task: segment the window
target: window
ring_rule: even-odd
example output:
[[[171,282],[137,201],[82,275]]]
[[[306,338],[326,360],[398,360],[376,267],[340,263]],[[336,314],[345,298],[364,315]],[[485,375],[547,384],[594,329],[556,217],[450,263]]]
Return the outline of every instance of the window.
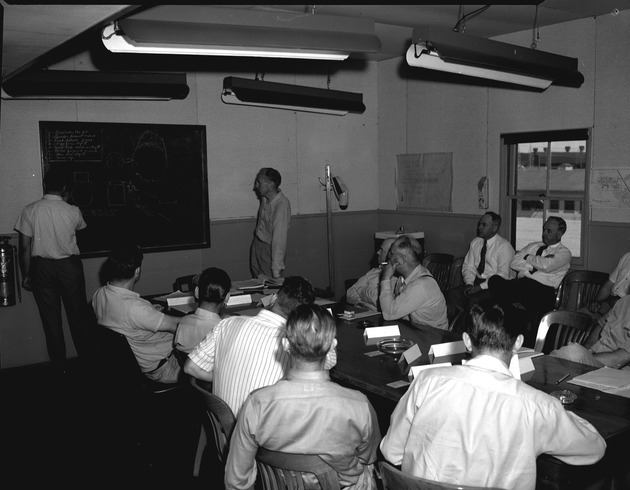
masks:
[[[505,134],[501,135],[503,143],[502,193],[504,197],[501,204],[505,224],[504,233],[517,251],[529,243],[541,240],[542,225],[549,216],[560,216],[567,221],[567,230],[561,241],[571,250],[574,264],[583,264],[584,248],[585,219],[583,213],[586,197],[587,170],[589,166],[589,129],[574,130]]]

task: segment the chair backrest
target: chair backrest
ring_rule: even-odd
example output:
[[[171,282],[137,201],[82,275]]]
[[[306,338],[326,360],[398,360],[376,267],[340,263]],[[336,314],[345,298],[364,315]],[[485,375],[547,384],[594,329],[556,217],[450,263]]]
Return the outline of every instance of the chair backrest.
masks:
[[[185,276],[177,277],[173,285],[173,291],[189,292],[194,291],[195,287],[193,283],[193,280],[196,275],[189,275]]]
[[[451,264],[450,270],[449,277],[448,289],[452,289],[463,285],[462,268],[464,257],[458,257],[453,260]]]
[[[454,257],[450,254],[438,253],[431,253],[426,255],[422,262],[422,265],[429,270],[438,284],[441,290],[444,291],[448,288],[450,276],[450,268]]]
[[[315,477],[319,483],[321,490],[340,490],[337,472],[317,455],[294,454],[272,451],[259,447],[256,457],[256,462],[260,478],[263,484],[263,490],[302,490],[306,488],[304,478]]]
[[[446,483],[442,483],[428,480],[410,475],[402,472],[387,462],[380,462],[381,476],[384,490],[503,490],[496,487],[486,487],[470,486]]]
[[[567,273],[557,291],[555,309],[568,310],[577,310],[594,301],[601,286],[608,280],[609,274],[604,272],[588,270],[575,270]]]
[[[537,352],[543,352],[545,355],[554,350],[566,345],[570,342],[578,343],[584,345],[590,334],[596,322],[592,316],[583,312],[567,310],[555,310],[543,316],[539,324],[534,349]]]
[[[214,440],[217,455],[221,463],[225,464],[229,447],[229,441],[236,422],[234,414],[226,402],[211,392],[211,384],[191,377],[189,381],[199,394],[204,408],[203,425],[206,435],[208,441]]]
[[[95,337],[100,365],[102,369],[102,376],[105,381],[115,387],[128,390],[139,390],[152,393],[163,393],[177,389],[181,385],[162,383],[152,380],[143,374],[125,335],[97,323],[95,330]]]

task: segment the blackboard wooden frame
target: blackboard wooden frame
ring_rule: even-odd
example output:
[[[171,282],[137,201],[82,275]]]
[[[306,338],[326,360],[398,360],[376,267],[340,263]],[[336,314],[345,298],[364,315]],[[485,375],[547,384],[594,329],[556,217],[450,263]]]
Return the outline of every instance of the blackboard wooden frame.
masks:
[[[78,244],[83,257],[106,256],[114,243],[121,239],[134,241],[143,251],[152,252],[205,248],[210,247],[210,229],[208,196],[206,134],[205,126],[189,125],[80,122],[39,121],[42,164],[42,177],[54,166],[66,172],[68,183],[66,197],[69,202],[80,207],[88,227],[77,233]]]

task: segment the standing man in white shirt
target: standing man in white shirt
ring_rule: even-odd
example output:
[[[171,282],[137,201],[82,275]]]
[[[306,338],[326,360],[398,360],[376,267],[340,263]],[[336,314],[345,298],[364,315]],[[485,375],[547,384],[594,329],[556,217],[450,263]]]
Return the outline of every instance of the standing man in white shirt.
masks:
[[[567,225],[563,218],[552,216],[544,223],[542,233],[542,241],[530,243],[517,253],[509,266],[517,272],[517,278],[513,280],[508,280],[498,275],[492,276],[488,281],[490,291],[501,301],[509,303],[519,302],[535,316],[540,317],[554,308],[556,291],[570,267],[571,259],[571,253],[568,248],[561,243],[561,239],[566,231]]]
[[[93,323],[86,296],[84,274],[76,239],[76,232],[87,227],[79,208],[66,202],[64,196],[67,182],[65,173],[57,167],[51,167],[44,176],[45,193],[42,199],[25,207],[15,225],[15,230],[19,232],[19,261],[23,279],[22,285],[25,290],[32,291],[36,301],[45,334],[47,349],[53,369],[60,374],[66,371],[66,347],[63,333],[61,305],[62,300],[75,347],[80,358],[84,361],[89,361],[94,352],[90,328]]]
[[[281,176],[277,170],[272,168],[261,168],[255,179],[254,189],[260,201],[260,206],[258,211],[256,227],[250,253],[250,266],[253,277],[257,278],[262,275],[274,278],[280,278],[285,267],[284,261],[291,210],[290,202],[280,190]]]
[[[398,403],[391,417],[390,427],[380,445],[383,456],[392,464],[399,465],[404,473],[438,482],[479,487],[495,487],[513,490],[534,490],[536,486],[536,458],[543,453],[549,454],[570,465],[587,465],[596,463],[604,456],[606,442],[591,424],[565,408],[559,400],[514,378],[508,367],[512,356],[524,342],[517,324],[506,317],[503,309],[488,301],[471,307],[471,323],[462,337],[467,349],[472,351],[472,359],[463,366],[438,367],[420,372]]]

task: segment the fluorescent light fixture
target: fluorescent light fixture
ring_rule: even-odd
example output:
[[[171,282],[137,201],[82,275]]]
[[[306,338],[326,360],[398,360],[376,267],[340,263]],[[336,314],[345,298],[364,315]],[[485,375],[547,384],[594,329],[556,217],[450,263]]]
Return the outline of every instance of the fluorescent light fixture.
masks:
[[[113,72],[79,71],[63,70],[44,70],[14,77],[2,84],[2,99],[40,99],[51,100],[55,99],[88,100],[149,100],[156,101],[160,100],[183,99],[188,95],[189,91],[185,73]]]
[[[380,40],[374,35],[374,22],[370,19],[316,15],[296,15],[296,13],[256,11],[248,9],[227,9],[202,6],[180,6],[176,9],[166,11],[171,13],[171,18],[164,18],[166,5],[161,7],[161,15],[154,18],[140,15],[119,20],[105,26],[102,31],[102,41],[109,51],[119,53],[166,54],[282,58],[318,60],[344,60],[353,52],[380,52]]]
[[[294,85],[231,77],[226,77],[223,84],[222,101],[227,104],[245,105],[335,115],[344,115],[350,112],[362,114],[365,110],[362,94],[349,92]]]
[[[543,90],[553,83],[579,88],[585,79],[577,69],[577,59],[531,49],[463,34],[429,28],[414,28],[412,42],[406,53],[406,60],[410,66],[527,86]]]

